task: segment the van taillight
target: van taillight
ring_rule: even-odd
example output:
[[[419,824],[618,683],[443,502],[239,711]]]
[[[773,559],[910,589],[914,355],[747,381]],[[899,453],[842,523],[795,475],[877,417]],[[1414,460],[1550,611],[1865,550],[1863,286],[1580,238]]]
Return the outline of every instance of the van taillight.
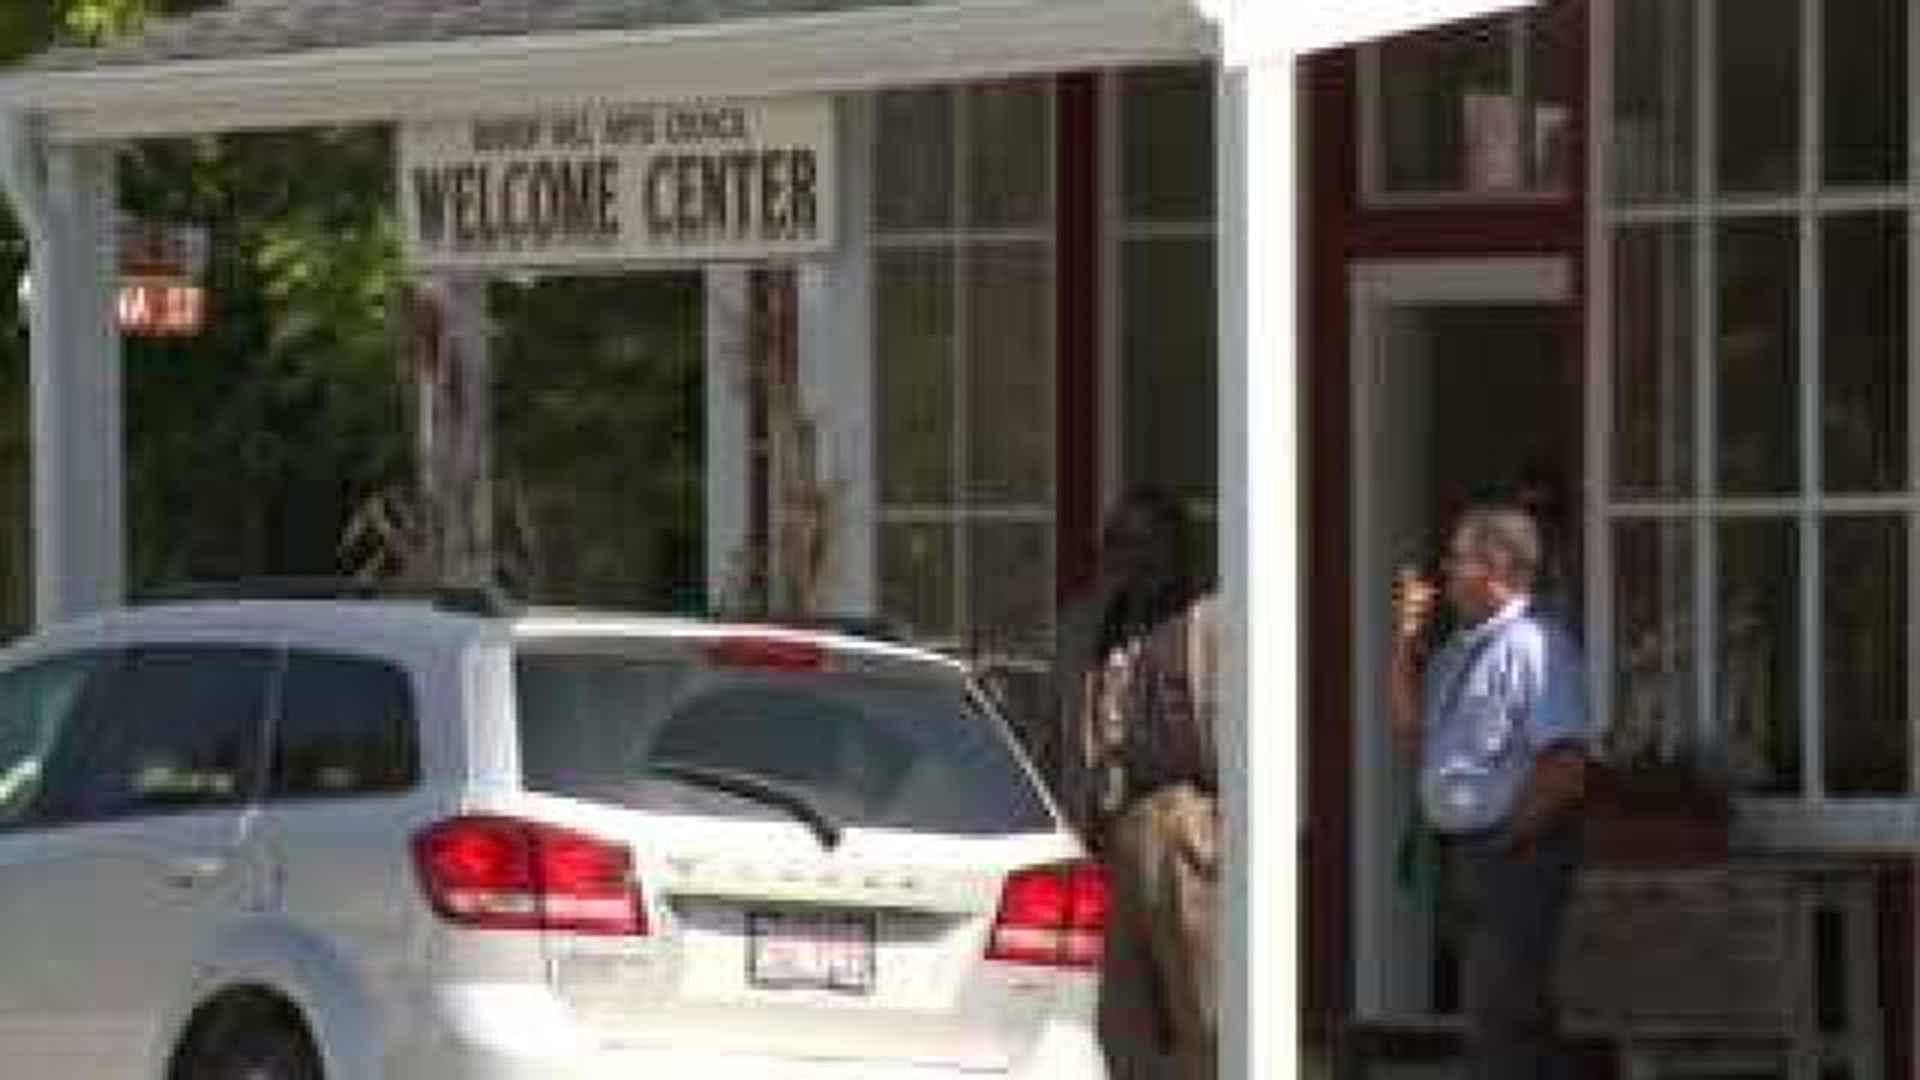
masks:
[[[475,815],[452,818],[422,831],[414,841],[416,864],[428,901],[443,918],[475,928],[548,930],[600,935],[643,935],[647,932],[642,891],[634,879],[631,853],[626,847],[557,827],[496,816]]]
[[[989,960],[1073,968],[1099,968],[1109,905],[1108,881],[1102,865],[1089,861],[1024,870],[1012,874],[1005,883],[987,954]]]

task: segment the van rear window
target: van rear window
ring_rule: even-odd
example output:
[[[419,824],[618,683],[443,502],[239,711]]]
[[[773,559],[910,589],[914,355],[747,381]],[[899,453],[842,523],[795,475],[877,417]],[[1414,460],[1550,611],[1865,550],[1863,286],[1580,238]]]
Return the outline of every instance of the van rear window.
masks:
[[[1055,821],[1000,723],[957,682],[849,672],[745,670],[643,660],[603,652],[523,651],[516,662],[516,693],[523,782],[531,790],[663,812],[773,820],[788,816],[768,803],[687,781],[686,772],[743,776],[798,796],[842,826],[911,830],[956,835],[1007,835],[1052,830]]]

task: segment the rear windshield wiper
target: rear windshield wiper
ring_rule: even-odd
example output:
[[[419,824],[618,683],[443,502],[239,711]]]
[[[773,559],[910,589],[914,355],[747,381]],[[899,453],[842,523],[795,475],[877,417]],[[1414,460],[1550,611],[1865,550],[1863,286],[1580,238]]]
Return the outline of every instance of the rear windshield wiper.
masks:
[[[688,763],[660,761],[647,766],[650,774],[722,792],[785,810],[808,826],[824,848],[831,850],[839,846],[844,830],[841,824],[801,794],[750,773]]]

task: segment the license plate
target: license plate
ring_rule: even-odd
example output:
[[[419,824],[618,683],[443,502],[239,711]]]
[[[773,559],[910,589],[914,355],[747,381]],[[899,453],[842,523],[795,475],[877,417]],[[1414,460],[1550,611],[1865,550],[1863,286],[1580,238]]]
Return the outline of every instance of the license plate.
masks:
[[[853,994],[871,993],[875,980],[875,925],[871,916],[766,912],[748,914],[748,981],[757,988],[780,990],[822,990]]]

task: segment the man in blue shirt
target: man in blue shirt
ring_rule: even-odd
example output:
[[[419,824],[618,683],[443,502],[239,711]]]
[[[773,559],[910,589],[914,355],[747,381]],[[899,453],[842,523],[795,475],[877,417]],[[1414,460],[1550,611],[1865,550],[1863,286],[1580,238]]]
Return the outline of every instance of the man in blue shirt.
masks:
[[[1419,644],[1440,590],[1404,571],[1396,591],[1396,642],[1389,676],[1395,741],[1418,760],[1421,814],[1446,840],[1448,870],[1462,921],[1461,955],[1470,1080],[1555,1080],[1572,1074],[1558,1036],[1551,980],[1556,947],[1579,859],[1579,823],[1575,812],[1584,788],[1588,727],[1583,662],[1568,635],[1532,609],[1532,588],[1541,563],[1539,532],[1527,513],[1506,507],[1477,507],[1464,513],[1453,532],[1444,567],[1444,594],[1461,624],[1421,672]]]

